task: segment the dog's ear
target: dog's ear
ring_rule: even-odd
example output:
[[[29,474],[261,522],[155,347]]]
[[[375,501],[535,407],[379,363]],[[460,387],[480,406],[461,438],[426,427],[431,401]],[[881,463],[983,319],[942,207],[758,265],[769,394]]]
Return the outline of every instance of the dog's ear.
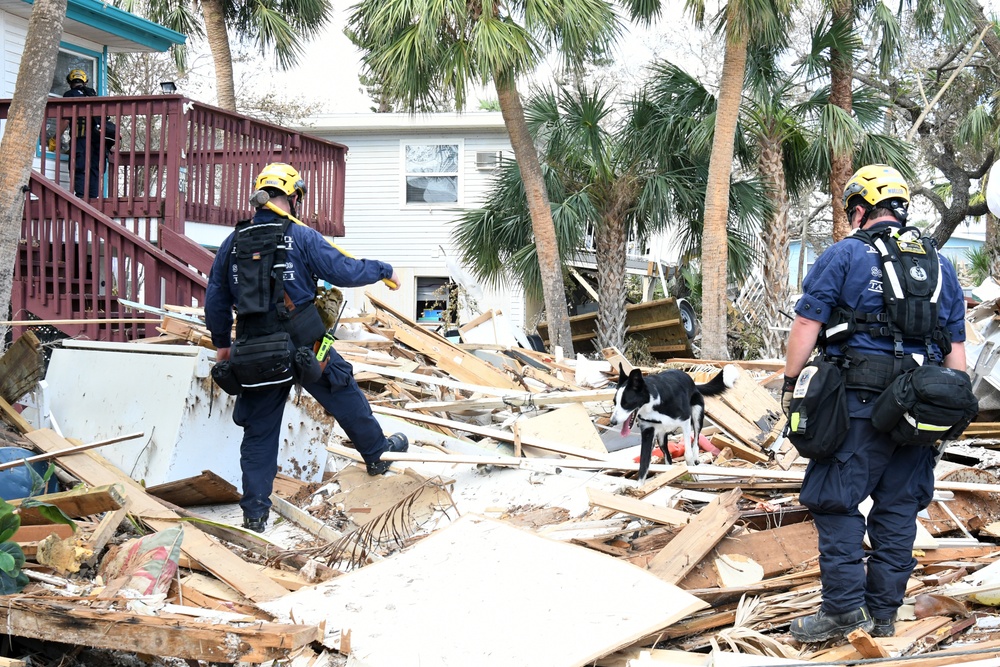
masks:
[[[642,372],[640,369],[637,368],[632,370],[628,377],[628,385],[633,388],[640,389],[644,387],[644,382]]]
[[[619,366],[619,377],[618,384],[624,384],[626,380],[626,374],[622,363],[620,361]]]

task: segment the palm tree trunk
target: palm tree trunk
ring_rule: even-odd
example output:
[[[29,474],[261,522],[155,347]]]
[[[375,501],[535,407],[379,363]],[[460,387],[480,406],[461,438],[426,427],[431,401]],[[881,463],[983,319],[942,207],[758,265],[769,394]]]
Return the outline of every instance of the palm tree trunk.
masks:
[[[833,240],[838,241],[847,236],[850,230],[848,218],[842,206],[842,197],[844,189],[853,171],[853,154],[849,151],[841,151],[831,148],[830,192],[832,197]],[[850,54],[842,52],[835,48],[831,48],[830,59],[831,85],[830,103],[851,114],[853,105],[852,89],[853,69],[853,62]],[[834,22],[842,21],[846,23],[853,20],[851,0],[835,0],[832,4],[832,18]]]
[[[747,54],[747,41],[745,37],[733,40],[727,38],[706,191],[705,214],[702,247],[702,310],[703,323],[702,354],[704,358],[725,360],[729,358],[727,339],[728,297],[727,292],[728,238],[727,230],[728,204],[735,133],[742,96],[743,83]]]
[[[226,26],[222,0],[201,0],[201,7],[205,23],[206,37],[212,54],[216,75],[218,106],[231,111],[237,111],[235,92],[235,88],[232,57]]]
[[[609,347],[615,347],[620,350],[624,350],[624,343],[626,315],[626,303],[624,297],[626,290],[626,267],[627,233],[626,225],[620,216],[614,215],[605,218],[595,231],[595,248],[598,283],[598,296],[600,301],[597,320],[597,341],[599,350]]]
[[[987,213],[986,218],[985,251],[989,261],[989,272],[994,281],[1000,282],[1000,229],[998,229],[1000,222],[992,213]]]
[[[32,9],[16,82],[0,147],[0,153],[5,157],[0,162],[0,314],[7,315],[11,304],[14,264],[18,255],[26,193],[45,112],[48,95],[56,65],[58,52],[68,0],[35,0]],[[0,341],[4,341],[8,327],[4,324],[0,329]]]
[[[573,357],[574,353],[558,245],[550,205],[536,149],[529,133],[520,97],[515,83],[501,73],[495,73],[494,78],[499,103],[525,189],[536,246],[551,346],[561,346],[566,356]]]
[[[765,288],[761,319],[765,324],[763,335],[765,355],[771,358],[785,358],[785,337],[783,333],[772,329],[769,325],[787,321],[780,311],[786,307],[789,291],[788,247],[789,243],[788,217],[789,203],[784,170],[782,146],[779,138],[768,137],[763,142],[759,164],[766,191],[772,193],[775,212],[765,223],[764,236],[766,243],[766,254],[762,274]]]

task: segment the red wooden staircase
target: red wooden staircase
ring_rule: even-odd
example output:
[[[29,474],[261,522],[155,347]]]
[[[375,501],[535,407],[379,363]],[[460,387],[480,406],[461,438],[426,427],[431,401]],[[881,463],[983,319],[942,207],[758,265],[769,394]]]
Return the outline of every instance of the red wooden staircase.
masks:
[[[270,161],[292,162],[310,185],[307,200],[299,207],[300,218],[329,236],[343,236],[344,146],[176,96],[50,98],[39,140],[40,149],[29,185],[11,302],[13,320],[51,320],[64,335],[107,341],[127,341],[156,335],[157,318],[144,323],[120,320],[142,319],[145,313],[122,307],[119,299],[158,308],[164,305],[203,306],[207,275],[214,255],[185,235],[188,224],[231,226],[252,214],[248,202],[255,174]],[[57,146],[74,146],[76,129],[93,127],[90,123],[73,121],[82,117],[99,118],[116,123],[118,136],[105,165],[99,165],[104,190],[100,198],[77,198],[71,190],[76,159],[72,151],[58,151]],[[0,119],[6,118],[10,100],[0,100]],[[25,328],[14,327],[15,338]],[[84,169],[91,167],[89,154]]]

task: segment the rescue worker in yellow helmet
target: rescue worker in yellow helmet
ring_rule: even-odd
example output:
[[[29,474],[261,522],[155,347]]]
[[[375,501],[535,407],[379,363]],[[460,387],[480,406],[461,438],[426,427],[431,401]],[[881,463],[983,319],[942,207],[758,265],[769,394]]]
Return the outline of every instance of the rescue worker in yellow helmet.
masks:
[[[267,525],[273,481],[277,473],[283,409],[293,380],[287,375],[274,375],[270,366],[259,377],[236,366],[243,350],[251,350],[287,333],[296,352],[291,375],[335,418],[365,461],[369,475],[381,475],[389,470],[389,462],[379,460],[383,452],[403,452],[409,447],[407,437],[399,432],[386,438],[354,376],[352,367],[333,349],[323,369],[310,376],[309,362],[314,361],[313,345],[326,333],[314,303],[318,278],[340,287],[358,287],[389,279],[398,290],[399,278],[391,265],[377,260],[349,258],[337,250],[315,229],[289,221],[307,194],[306,182],[292,165],[272,162],[263,168],[254,182],[255,191],[263,190],[279,212],[263,206],[221,244],[210,273],[205,306],[206,322],[218,351],[216,369],[228,362],[239,383],[230,393],[238,392],[233,419],[244,431],[240,455],[243,483],[242,505],[245,527],[262,533]],[[236,341],[230,338],[236,308]],[[213,376],[226,391],[226,385],[214,371]]]
[[[824,359],[842,368],[850,423],[844,440],[830,457],[809,460],[799,499],[811,511],[818,531],[823,602],[818,613],[792,621],[790,631],[801,642],[814,642],[844,636],[859,627],[878,637],[893,636],[897,609],[901,606],[907,581],[916,563],[912,555],[917,515],[932,500],[936,448],[900,444],[871,424],[874,399],[905,369],[928,363],[965,372],[965,300],[954,269],[947,259],[939,255],[933,272],[941,284],[936,326],[942,337],[913,339],[886,326],[882,257],[871,241],[873,234],[898,234],[909,216],[910,189],[897,169],[879,163],[861,168],[848,181],[842,200],[853,234],[824,250],[806,277],[788,338],[782,401],[784,411],[789,414],[796,382],[818,343]],[[859,504],[869,496],[874,500],[867,518],[858,510]],[[863,543],[867,531],[872,549],[866,554]]]
[[[73,190],[77,196],[95,198],[101,196],[101,172],[105,170],[106,158],[106,148],[102,143],[100,137],[100,119],[96,117],[78,116],[72,130],[74,151],[73,158],[74,179]],[[70,87],[62,97],[95,97],[99,94],[95,89],[87,85],[88,77],[84,69],[74,68],[67,73],[66,80]]]

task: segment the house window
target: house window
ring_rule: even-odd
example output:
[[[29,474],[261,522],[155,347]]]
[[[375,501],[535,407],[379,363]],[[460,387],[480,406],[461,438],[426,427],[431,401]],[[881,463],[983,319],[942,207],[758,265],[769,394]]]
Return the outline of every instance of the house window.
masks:
[[[404,205],[448,203],[459,203],[459,166],[462,146],[460,142],[452,143],[407,143],[403,145]]]
[[[418,323],[429,324],[449,324],[449,318],[455,315],[457,308],[457,286],[446,277],[418,277],[416,295],[416,319]]]
[[[58,53],[56,66],[49,91],[50,96],[61,97],[70,88],[65,78],[72,69],[82,69],[88,76],[87,86],[98,90],[96,75],[97,69],[97,59],[92,56],[60,49]]]

